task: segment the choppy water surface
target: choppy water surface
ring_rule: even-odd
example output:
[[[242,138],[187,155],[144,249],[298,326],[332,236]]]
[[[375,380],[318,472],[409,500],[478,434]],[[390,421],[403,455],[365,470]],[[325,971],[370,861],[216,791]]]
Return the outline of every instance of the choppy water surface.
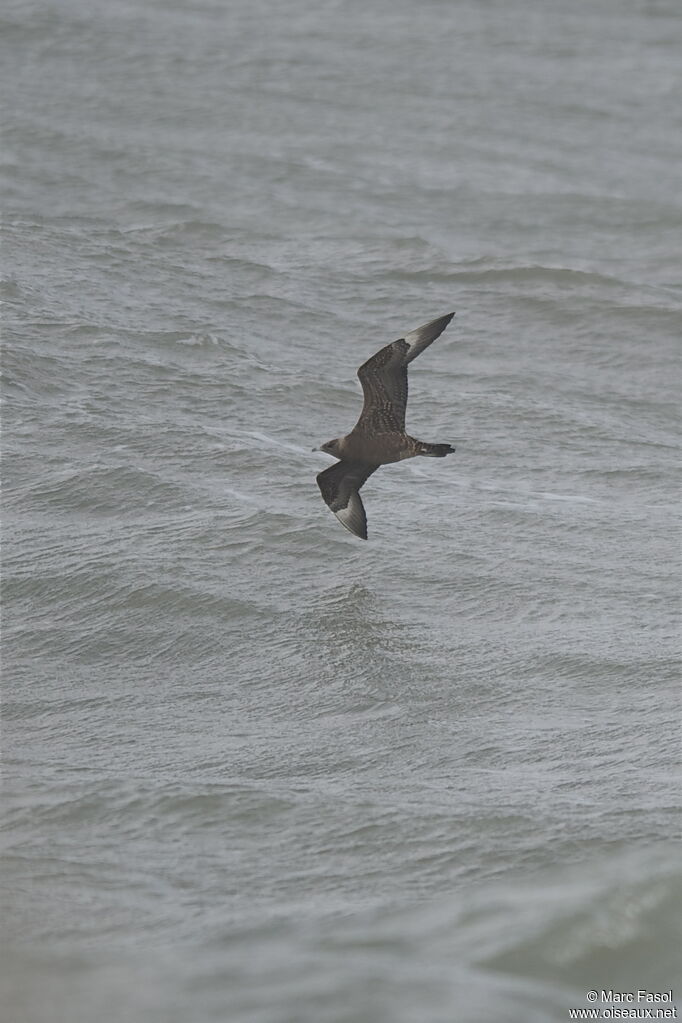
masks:
[[[565,1020],[591,988],[668,990],[678,982],[682,882],[679,851],[679,444],[681,149],[678,119],[682,10],[667,0],[336,2],[13,2],[2,13],[5,66],[4,414],[3,1003],[11,1023],[224,1020],[240,1023],[472,1023]],[[365,544],[346,534],[322,503],[313,477],[329,460],[310,448],[351,427],[361,404],[355,368],[383,343],[454,307],[456,320],[412,368],[408,428],[425,439],[455,443],[456,456],[382,468],[363,489],[371,537]]]

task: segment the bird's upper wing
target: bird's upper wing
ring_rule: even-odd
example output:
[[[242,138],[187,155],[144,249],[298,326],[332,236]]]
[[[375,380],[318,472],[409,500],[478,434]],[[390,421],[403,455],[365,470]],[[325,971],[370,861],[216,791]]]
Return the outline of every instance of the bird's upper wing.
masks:
[[[317,475],[317,482],[324,500],[340,521],[348,530],[363,539],[367,539],[367,526],[365,510],[358,492],[368,478],[380,466],[371,464],[341,460]]]
[[[363,387],[364,397],[363,409],[355,429],[369,430],[375,433],[392,432],[404,432],[406,407],[408,394],[407,366],[415,358],[442,333],[455,314],[450,313],[426,324],[409,333],[405,337],[388,344],[363,364],[357,374]]]

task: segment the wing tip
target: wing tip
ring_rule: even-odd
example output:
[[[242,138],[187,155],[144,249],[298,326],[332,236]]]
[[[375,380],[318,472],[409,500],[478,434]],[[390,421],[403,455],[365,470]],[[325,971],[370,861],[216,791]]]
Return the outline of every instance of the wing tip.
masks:
[[[354,514],[349,512],[349,504],[346,507],[335,511],[332,509],[335,516],[342,525],[353,535],[364,540],[368,539],[367,531],[366,516],[360,519]]]
[[[434,341],[444,331],[455,316],[455,310],[449,313],[431,320],[410,332],[409,337],[427,337]]]

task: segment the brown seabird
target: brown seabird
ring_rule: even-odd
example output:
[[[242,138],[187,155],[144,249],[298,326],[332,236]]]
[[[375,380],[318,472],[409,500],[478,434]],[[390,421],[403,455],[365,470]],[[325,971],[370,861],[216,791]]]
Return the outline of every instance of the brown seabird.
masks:
[[[443,457],[456,449],[448,444],[434,444],[415,440],[405,432],[405,416],[408,393],[407,366],[445,330],[455,313],[449,313],[418,328],[384,347],[362,365],[357,374],[364,392],[364,405],[359,419],[350,433],[323,444],[319,449],[339,459],[338,463],[318,474],[317,481],[324,500],[345,528],[362,539],[367,539],[367,521],[359,491],[366,481],[382,464],[395,462],[416,456]]]

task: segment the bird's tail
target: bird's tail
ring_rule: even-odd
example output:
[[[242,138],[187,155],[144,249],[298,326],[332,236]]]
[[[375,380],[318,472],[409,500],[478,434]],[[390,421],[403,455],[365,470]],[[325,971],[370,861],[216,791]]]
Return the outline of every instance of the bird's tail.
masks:
[[[420,455],[432,457],[442,457],[455,452],[455,448],[448,444],[443,443],[439,444],[434,443],[418,442],[418,447],[417,454]]]

